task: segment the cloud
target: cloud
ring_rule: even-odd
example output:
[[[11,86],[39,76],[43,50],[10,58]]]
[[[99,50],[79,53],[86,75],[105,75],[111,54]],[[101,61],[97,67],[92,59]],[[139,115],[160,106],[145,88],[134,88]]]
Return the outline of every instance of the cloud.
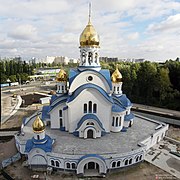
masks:
[[[135,33],[128,34],[128,36],[127,36],[129,40],[135,40],[139,38],[139,33],[137,32],[133,32]]]
[[[102,56],[121,57],[126,58],[130,57],[135,58],[139,58],[144,57],[148,59],[165,59],[168,57],[178,56],[180,24],[179,16],[180,12],[180,2],[173,0],[157,0],[155,4],[153,0],[128,0],[124,1],[110,0],[97,0],[99,1],[92,0],[92,22],[100,37],[100,55]],[[88,20],[88,1],[78,0],[74,1],[66,0],[35,0],[37,1],[31,0],[0,0],[0,39],[1,37],[0,52],[1,56],[20,55],[28,59],[32,57],[37,57],[42,58],[46,56],[65,56],[77,58],[79,57],[79,37],[86,25]]]
[[[180,14],[176,14],[176,15],[169,16],[167,19],[159,23],[150,24],[147,30],[147,31],[152,32],[157,32],[155,31],[159,32],[170,31],[174,31],[172,32],[176,31],[180,32]]]
[[[37,37],[37,31],[35,27],[31,25],[27,24],[23,25],[20,25],[18,26],[14,29],[8,33],[8,36],[14,38],[14,39],[23,40],[35,40]]]

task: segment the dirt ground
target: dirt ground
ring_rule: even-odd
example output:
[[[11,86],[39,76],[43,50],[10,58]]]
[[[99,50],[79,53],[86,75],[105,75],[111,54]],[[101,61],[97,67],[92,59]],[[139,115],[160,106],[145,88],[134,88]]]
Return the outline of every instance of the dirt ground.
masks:
[[[167,136],[176,140],[180,141],[180,127],[170,126],[169,127],[168,131]]]
[[[112,180],[110,179],[117,180],[147,180],[166,179],[178,179],[173,176],[158,168],[146,162],[144,162],[132,167],[127,169],[124,169],[120,171],[109,172],[105,178],[102,179],[108,180]],[[26,180],[39,179],[44,180],[42,179],[51,180],[59,180],[63,179],[72,180],[80,179],[97,180],[102,178],[95,178],[97,177],[89,178],[91,177],[85,178],[78,178],[75,174],[62,171],[52,173],[52,175],[48,175],[45,173],[32,171],[26,167],[22,167],[22,160],[11,165],[5,169],[5,172],[9,174],[13,179],[18,180]],[[1,175],[0,174],[0,179],[2,180],[5,178]]]
[[[1,125],[1,129],[7,129],[11,128],[15,129],[20,128],[22,123],[23,117],[28,117],[30,116],[37,111],[35,107],[28,106],[25,110],[25,108],[22,109],[22,108],[17,111],[17,113],[16,113],[7,120],[9,121],[7,121]]]

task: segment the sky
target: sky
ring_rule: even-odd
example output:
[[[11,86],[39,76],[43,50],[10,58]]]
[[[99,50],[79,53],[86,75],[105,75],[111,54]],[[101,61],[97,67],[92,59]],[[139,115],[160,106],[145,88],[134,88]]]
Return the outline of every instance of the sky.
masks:
[[[24,59],[30,59],[33,57],[40,58],[44,58],[47,56],[66,56],[72,58],[79,58],[79,38],[81,33],[87,24],[88,20],[88,2],[92,3],[92,16],[91,20],[93,25],[100,36],[100,56],[104,56],[124,58],[144,58],[153,61],[160,60],[164,61],[168,59],[175,59],[180,56],[180,0],[92,0],[90,1],[84,0],[0,0],[0,58],[9,57],[20,56]]]

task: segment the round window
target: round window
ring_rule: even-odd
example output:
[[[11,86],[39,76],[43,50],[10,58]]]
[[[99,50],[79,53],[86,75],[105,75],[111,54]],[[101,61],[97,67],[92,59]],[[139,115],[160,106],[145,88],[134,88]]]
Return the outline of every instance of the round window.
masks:
[[[93,77],[92,76],[88,76],[88,81],[92,81],[93,79]]]

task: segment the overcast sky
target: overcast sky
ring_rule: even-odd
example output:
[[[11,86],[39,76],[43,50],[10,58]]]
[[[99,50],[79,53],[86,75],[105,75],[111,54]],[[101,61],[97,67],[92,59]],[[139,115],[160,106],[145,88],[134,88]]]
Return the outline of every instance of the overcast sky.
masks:
[[[180,56],[180,0],[92,0],[92,23],[100,36],[100,56],[106,56],[124,58],[144,58],[150,60],[164,60],[172,58],[173,59]],[[88,22],[88,1],[84,0],[0,0],[0,57],[7,57],[20,56],[26,59],[33,57],[42,58],[46,56],[65,56],[77,58],[79,57],[79,37]]]

